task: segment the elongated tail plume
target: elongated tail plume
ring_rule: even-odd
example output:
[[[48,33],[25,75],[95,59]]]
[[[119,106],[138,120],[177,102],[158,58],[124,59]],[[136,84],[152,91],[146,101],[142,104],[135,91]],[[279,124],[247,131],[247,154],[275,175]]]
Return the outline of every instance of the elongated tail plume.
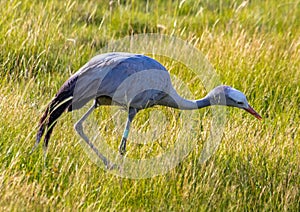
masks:
[[[54,127],[55,127],[57,120],[61,115],[67,108],[70,112],[72,110],[71,106],[72,102],[72,98],[74,89],[77,79],[77,77],[73,76],[75,77],[71,77],[68,81],[66,81],[56,95],[54,99],[50,102],[41,118],[39,122],[39,128],[37,133],[35,146],[33,147],[32,151],[37,147],[41,140],[43,135],[45,134],[44,141],[44,149],[46,150],[48,146],[48,143],[52,133]]]
[[[45,130],[45,126],[47,125],[46,123],[49,112],[49,109],[50,105],[48,105],[45,112],[44,113],[39,122],[39,128],[36,138],[36,143],[33,149],[35,149],[38,144],[39,144],[41,139],[43,135]]]

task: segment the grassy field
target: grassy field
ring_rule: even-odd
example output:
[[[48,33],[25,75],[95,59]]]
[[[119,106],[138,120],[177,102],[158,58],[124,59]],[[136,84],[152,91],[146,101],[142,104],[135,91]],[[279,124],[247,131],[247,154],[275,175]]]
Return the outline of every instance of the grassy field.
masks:
[[[44,2],[35,0],[13,1],[0,0],[0,140],[0,211],[63,210],[100,210],[125,211],[130,210],[149,211],[153,210],[174,211],[209,211],[222,210],[239,211],[252,210],[299,211],[300,207],[300,49],[300,1],[258,1],[254,0],[248,1],[207,1],[148,1],[144,0],[120,1],[60,1],[56,0]],[[47,159],[45,167],[41,146],[32,155],[28,155],[34,144],[38,121],[45,107],[65,80],[110,41],[137,33],[161,33],[174,36],[188,41],[205,54],[220,76],[222,83],[230,85],[245,92],[251,105],[263,116],[263,121],[258,121],[243,111],[230,108],[222,142],[215,154],[203,164],[197,163],[209,126],[210,118],[209,109],[201,110],[198,131],[193,132],[197,143],[197,148],[189,154],[187,158],[167,174],[141,180],[125,179],[108,173],[88,159],[73,128],[72,114],[65,114],[58,123],[49,146]],[[195,97],[202,97],[206,92],[200,82],[180,71],[182,66],[162,58],[160,60],[171,72],[187,79],[188,84]],[[109,114],[105,108],[98,111],[100,131],[109,123]],[[145,147],[128,144],[128,157],[136,152],[149,151]],[[121,135],[107,136],[108,143],[116,149]],[[166,131],[164,140],[158,141],[168,148],[173,131]],[[146,121],[147,110],[134,124],[138,126]],[[172,115],[175,110],[160,108]],[[114,135],[108,124],[108,135]]]

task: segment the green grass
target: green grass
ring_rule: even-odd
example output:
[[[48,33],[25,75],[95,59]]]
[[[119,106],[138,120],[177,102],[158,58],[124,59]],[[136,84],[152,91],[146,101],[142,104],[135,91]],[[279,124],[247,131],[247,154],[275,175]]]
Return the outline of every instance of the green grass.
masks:
[[[227,210],[236,211],[251,210],[300,211],[300,132],[299,128],[300,118],[300,1],[294,1],[185,1],[112,1],[112,5],[105,1],[50,1],[46,3],[39,1],[8,1],[0,0],[0,7],[0,124],[0,211],[17,210],[108,210],[116,211],[125,210],[135,210],[146,211],[157,210],[180,211],[184,210],[201,211]],[[29,152],[34,144],[38,121],[45,107],[65,80],[110,41],[132,34],[153,32],[173,35],[190,42],[206,55],[220,76],[223,84],[228,84],[245,92],[250,103],[264,118],[261,123],[248,114],[237,109],[228,109],[228,118],[221,145],[213,156],[202,165],[197,162],[209,130],[210,117],[208,108],[201,110],[194,138],[197,142],[196,148],[175,168],[166,174],[147,179],[136,180],[124,179],[108,173],[88,159],[73,128],[72,114],[64,114],[55,129],[49,148],[45,168],[42,147],[29,156]],[[158,58],[171,72],[186,80],[195,97],[200,97],[205,94],[202,85],[185,71],[181,72],[182,66],[162,58]],[[100,130],[108,130],[107,141],[116,151],[122,130],[116,134],[109,126],[110,117],[107,109],[100,109],[98,113]],[[128,151],[129,157],[148,156],[150,145],[134,145],[129,141]],[[166,132],[164,139],[153,145],[159,153],[160,146],[167,148],[174,143],[171,130]],[[149,110],[138,116],[134,124],[139,127],[147,119]],[[176,115],[177,111],[159,108],[167,114]],[[180,130],[175,121],[171,121],[174,130]]]

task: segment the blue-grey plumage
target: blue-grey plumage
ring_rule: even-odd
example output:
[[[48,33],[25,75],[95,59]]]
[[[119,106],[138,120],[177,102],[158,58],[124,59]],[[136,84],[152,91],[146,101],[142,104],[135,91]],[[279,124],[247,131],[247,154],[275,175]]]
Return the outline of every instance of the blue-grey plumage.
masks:
[[[78,71],[75,75],[77,79],[73,97],[73,105],[76,109],[79,108],[92,98],[104,96],[111,98],[115,104],[127,107],[129,106],[140,109],[152,106],[154,102],[164,97],[170,90],[171,82],[169,74],[163,66],[155,60],[146,56],[142,55],[126,53],[109,53],[107,54],[99,55],[95,57]],[[146,78],[145,75],[149,75]]]
[[[131,122],[139,110],[157,105],[161,105],[180,109],[189,110],[197,109],[213,105],[223,105],[236,107],[244,109],[252,114],[259,119],[261,119],[260,115],[249,105],[245,96],[242,92],[228,86],[222,85],[217,87],[208,93],[204,98],[196,100],[188,100],[181,97],[173,88],[170,76],[166,68],[157,61],[144,55],[120,52],[115,52],[98,55],[93,58],[81,68],[64,83],[48,106],[40,121],[36,141],[35,148],[39,143],[45,131],[44,146],[46,150],[53,129],[57,120],[65,110],[70,111],[81,108],[89,101],[94,100],[94,104],[75,125],[75,129],[78,133],[102,160],[107,167],[110,163],[107,160],[90,141],[83,131],[82,123],[96,107],[103,105],[118,105],[128,109],[128,118],[119,149],[120,153],[124,154]]]

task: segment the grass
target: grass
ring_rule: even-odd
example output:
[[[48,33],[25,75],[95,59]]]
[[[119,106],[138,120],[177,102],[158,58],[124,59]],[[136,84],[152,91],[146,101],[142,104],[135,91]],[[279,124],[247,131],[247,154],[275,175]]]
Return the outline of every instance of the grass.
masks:
[[[300,211],[300,141],[299,136],[300,86],[300,1],[294,1],[179,1],[113,1],[109,4],[105,1],[69,1],[63,2],[55,0],[44,3],[40,1],[2,1],[0,3],[0,72],[0,124],[0,207],[1,211],[14,210],[100,210],[139,210],[144,211],[157,210],[180,211],[184,210],[201,211],[228,210],[235,211],[251,210]],[[166,174],[139,180],[125,179],[109,174],[89,160],[81,147],[80,142],[73,129],[72,114],[65,114],[59,121],[51,141],[45,168],[41,147],[30,156],[29,153],[34,143],[38,120],[43,110],[65,80],[110,41],[132,34],[153,32],[172,35],[188,41],[202,51],[214,66],[223,84],[231,85],[245,92],[251,105],[264,117],[263,121],[259,122],[249,115],[236,109],[228,109],[229,114],[222,141],[216,153],[202,165],[197,162],[203,144],[207,138],[210,120],[209,109],[200,110],[200,115],[193,139],[197,141],[196,148],[175,168]],[[186,80],[194,96],[201,98],[205,93],[199,80],[195,79],[179,64],[173,63],[163,58],[157,58],[174,74]],[[104,108],[94,115],[102,118],[99,122],[100,130],[108,130],[107,142],[116,150],[121,134],[106,126],[110,119],[109,111]],[[128,151],[134,157],[144,156],[152,145],[136,145],[129,142]],[[159,143],[166,149],[175,142],[170,139],[173,135],[171,129]],[[147,120],[149,110],[139,116],[134,124],[139,127]],[[179,111],[160,108],[164,112],[172,116]],[[170,121],[175,130],[180,130],[175,121]],[[155,148],[161,148],[155,143]]]

